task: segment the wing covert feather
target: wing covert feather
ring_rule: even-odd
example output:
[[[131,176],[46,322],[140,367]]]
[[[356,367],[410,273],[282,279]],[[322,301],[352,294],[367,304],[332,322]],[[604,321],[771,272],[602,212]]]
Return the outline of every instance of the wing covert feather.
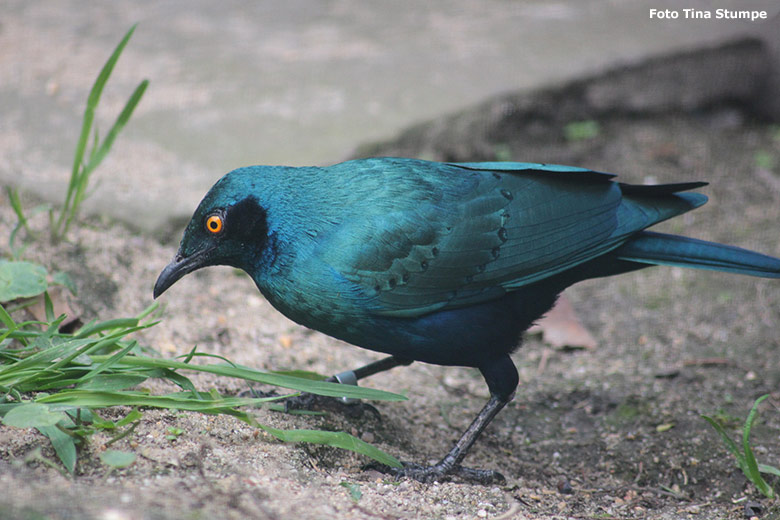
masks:
[[[376,314],[401,317],[417,316],[441,309],[463,306],[499,297],[507,291],[553,275],[612,249],[622,242],[612,235],[619,226],[618,215],[622,197],[619,186],[607,174],[547,165],[535,169],[523,162],[514,169],[505,162],[500,168],[480,169],[478,162],[459,165],[426,163],[434,166],[413,171],[424,179],[425,190],[412,190],[399,198],[393,207],[341,223],[324,255],[326,262],[346,279],[358,285]]]

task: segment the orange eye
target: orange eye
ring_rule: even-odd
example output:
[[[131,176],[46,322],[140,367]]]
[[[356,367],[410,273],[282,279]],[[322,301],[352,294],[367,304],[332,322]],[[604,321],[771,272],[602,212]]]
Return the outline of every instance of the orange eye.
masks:
[[[214,234],[218,234],[222,231],[224,226],[222,216],[215,214],[208,217],[205,224],[206,228],[210,233]]]

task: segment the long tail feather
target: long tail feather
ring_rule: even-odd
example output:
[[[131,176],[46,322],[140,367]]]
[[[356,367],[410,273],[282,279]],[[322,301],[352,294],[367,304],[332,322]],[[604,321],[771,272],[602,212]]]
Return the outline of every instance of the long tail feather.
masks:
[[[661,265],[668,265],[729,272],[767,278],[780,278],[780,259],[741,248],[679,236],[645,231],[638,234],[619,248],[613,252],[617,258],[634,262]]]

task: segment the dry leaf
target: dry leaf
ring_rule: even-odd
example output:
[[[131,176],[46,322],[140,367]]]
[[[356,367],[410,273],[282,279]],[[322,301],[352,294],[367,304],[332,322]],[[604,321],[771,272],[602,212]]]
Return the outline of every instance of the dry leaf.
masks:
[[[567,348],[572,349],[591,349],[597,346],[596,340],[584,326],[579,319],[566,295],[562,295],[551,310],[528,331],[532,334],[541,334],[545,342],[557,349]]]
[[[62,286],[49,286],[47,291],[51,299],[55,318],[65,313],[66,317],[58,329],[62,332],[71,331],[77,328],[81,325],[80,312],[74,309],[75,306],[72,300],[70,291],[66,288]],[[32,315],[35,320],[44,322],[48,321],[45,310],[45,303],[43,293],[35,298],[35,303],[26,309]]]

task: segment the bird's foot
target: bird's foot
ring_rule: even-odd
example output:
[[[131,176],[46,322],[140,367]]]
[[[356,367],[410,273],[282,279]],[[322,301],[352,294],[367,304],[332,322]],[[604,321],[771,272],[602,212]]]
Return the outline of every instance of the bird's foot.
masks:
[[[304,392],[297,396],[289,398],[285,401],[285,411],[289,412],[293,410],[326,410],[341,414],[351,418],[358,418],[362,416],[367,412],[371,413],[379,420],[381,417],[378,411],[374,406],[364,403],[357,399],[347,398],[341,398],[322,396]],[[359,378],[355,371],[350,370],[334,375],[325,381],[334,382],[346,385],[356,385]]]
[[[341,414],[350,418],[358,418],[369,412],[374,415],[377,419],[382,419],[379,411],[372,405],[353,399],[348,399],[324,396],[304,392],[296,396],[288,398],[284,401],[285,412],[290,412],[296,410],[325,410]]]
[[[250,386],[248,390],[244,390],[238,393],[238,397],[245,398],[268,398],[281,397],[279,393],[273,390],[269,391],[262,391]]]
[[[425,466],[413,463],[404,462],[402,468],[394,468],[383,464],[375,463],[369,464],[365,469],[373,469],[393,476],[397,479],[410,478],[425,483],[448,481],[454,478],[471,483],[483,485],[488,485],[502,483],[506,480],[502,474],[496,471],[470,468],[459,465],[449,466],[440,462],[432,466]]]
[[[288,413],[296,411],[329,411],[340,414],[353,419],[360,418],[367,412],[373,414],[379,421],[381,418],[379,411],[373,406],[356,399],[330,397],[303,392],[295,396],[284,398],[283,402],[284,412]],[[279,393],[274,391],[263,392],[252,388],[251,389],[240,393],[240,397],[260,398],[281,397]]]

